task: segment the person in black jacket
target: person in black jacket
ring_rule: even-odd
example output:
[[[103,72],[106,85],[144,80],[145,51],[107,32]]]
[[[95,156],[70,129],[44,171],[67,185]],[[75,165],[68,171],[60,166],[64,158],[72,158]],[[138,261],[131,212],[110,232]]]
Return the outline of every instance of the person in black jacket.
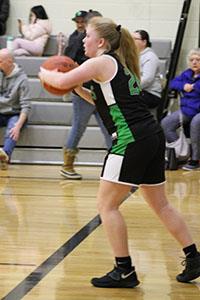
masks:
[[[64,163],[60,172],[60,174],[66,178],[73,179],[77,180],[82,178],[81,174],[76,173],[74,169],[74,162],[76,155],[78,151],[78,144],[82,136],[85,131],[88,124],[90,118],[93,113],[104,135],[106,143],[108,150],[112,145],[111,138],[104,126],[100,116],[93,105],[83,100],[78,94],[72,93],[71,99],[73,104],[73,111],[72,126],[65,145],[64,148]],[[87,58],[84,53],[83,40],[86,35],[86,24],[89,19],[95,16],[102,16],[98,11],[89,10],[89,12],[79,10],[72,19],[76,24],[76,30],[70,35],[68,45],[64,50],[64,55],[68,56],[80,65],[87,60]],[[85,83],[84,86],[87,87],[91,84],[89,83]]]
[[[0,0],[0,35],[4,35],[6,32],[6,23],[9,16],[10,3],[9,0]]]
[[[64,50],[64,55],[71,57],[74,61],[76,61],[79,65],[86,60],[86,58],[84,54],[83,42],[82,41],[85,36],[85,18],[87,14],[87,12],[82,10],[80,11],[78,11],[72,19],[76,24],[76,29],[69,37],[68,45],[67,46]]]

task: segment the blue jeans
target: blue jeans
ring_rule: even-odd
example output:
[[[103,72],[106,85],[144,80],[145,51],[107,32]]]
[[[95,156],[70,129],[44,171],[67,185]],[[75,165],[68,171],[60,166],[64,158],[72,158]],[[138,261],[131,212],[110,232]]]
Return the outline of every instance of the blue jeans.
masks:
[[[112,140],[105,127],[100,116],[96,110],[96,107],[88,102],[79,97],[78,95],[72,94],[72,98],[71,98],[73,105],[73,110],[72,127],[71,129],[65,146],[69,149],[76,149],[82,136],[85,131],[88,124],[90,118],[93,113],[95,117],[99,126],[100,126],[101,130],[104,135],[106,144],[108,149],[110,148],[112,144]]]
[[[183,116],[183,124],[188,124],[189,126],[190,137],[191,143],[192,156],[190,157],[194,160],[199,160],[200,158],[200,113],[198,113],[192,118],[182,114]],[[180,120],[179,113],[180,115],[180,110],[178,110],[165,117],[161,122],[165,135],[166,139],[168,142],[172,142],[178,139],[177,129],[180,127]]]
[[[16,122],[18,121],[19,117],[19,115],[4,115],[0,114],[0,127],[5,127],[6,125],[6,129],[4,137],[4,144],[3,149],[7,154],[9,157],[10,159],[11,157],[11,156],[16,144],[16,141],[11,138],[10,135],[10,129],[14,127]]]

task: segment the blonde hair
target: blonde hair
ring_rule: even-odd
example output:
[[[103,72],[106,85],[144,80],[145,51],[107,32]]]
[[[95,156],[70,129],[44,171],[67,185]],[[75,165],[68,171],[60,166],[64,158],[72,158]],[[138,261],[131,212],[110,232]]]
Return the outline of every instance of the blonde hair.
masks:
[[[196,55],[200,57],[200,48],[193,48],[195,49],[191,49],[188,54],[187,57],[187,62],[189,65],[190,61],[190,58],[194,55]]]
[[[121,63],[129,69],[133,73],[140,79],[139,60],[139,56],[138,51],[133,38],[132,38],[131,34],[127,29],[123,28],[115,23],[110,19],[102,17],[94,17],[87,23],[92,26],[97,33],[100,38],[104,38],[106,42],[107,50],[106,52],[115,52],[119,59]]]

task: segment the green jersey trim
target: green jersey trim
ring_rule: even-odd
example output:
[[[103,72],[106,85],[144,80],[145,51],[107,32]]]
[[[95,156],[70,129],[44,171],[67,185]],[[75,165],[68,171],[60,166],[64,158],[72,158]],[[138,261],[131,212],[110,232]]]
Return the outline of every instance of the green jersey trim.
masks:
[[[126,148],[128,144],[135,141],[134,137],[130,129],[129,128],[127,123],[120,109],[117,104],[116,104],[109,107],[112,118],[117,128],[117,140],[116,144],[112,146],[112,148],[111,153],[120,155],[124,155]]]

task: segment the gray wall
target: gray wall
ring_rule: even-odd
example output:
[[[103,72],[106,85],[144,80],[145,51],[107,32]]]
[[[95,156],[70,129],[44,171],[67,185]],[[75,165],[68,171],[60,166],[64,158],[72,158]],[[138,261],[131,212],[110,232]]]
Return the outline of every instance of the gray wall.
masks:
[[[11,4],[11,12],[8,24],[8,33],[13,34],[17,34],[17,19],[20,18],[26,22],[30,7],[40,4],[44,5],[52,21],[53,27],[53,35],[61,31],[68,35],[74,30],[74,24],[71,18],[75,12],[82,9],[85,10],[91,9],[99,10],[104,16],[113,18],[118,23],[132,31],[139,28],[147,30],[152,38],[169,38],[174,42],[184,0],[109,0],[83,0],[85,1],[77,0],[42,0],[38,1],[28,0],[10,0]],[[186,65],[185,60],[185,56],[190,49],[198,46],[199,11],[199,0],[192,0],[191,7],[181,53],[181,56],[179,60],[179,70],[183,69]]]

